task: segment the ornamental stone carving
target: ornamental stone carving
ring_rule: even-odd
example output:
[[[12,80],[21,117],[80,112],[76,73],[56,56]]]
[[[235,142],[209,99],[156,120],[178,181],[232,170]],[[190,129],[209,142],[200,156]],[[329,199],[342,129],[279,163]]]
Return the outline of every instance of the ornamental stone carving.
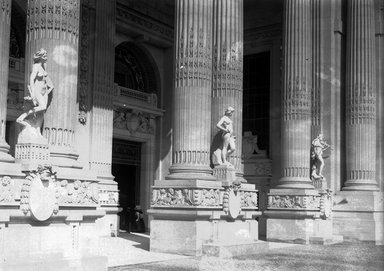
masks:
[[[320,204],[320,215],[323,219],[327,219],[331,217],[332,216],[333,198],[332,190],[328,189],[321,193]]]
[[[119,204],[119,196],[118,191],[102,190],[100,190],[99,195],[99,203],[102,205],[115,205]]]
[[[113,124],[115,128],[123,129],[127,130],[133,134],[138,133],[150,134],[154,134],[155,128],[155,124],[154,117],[147,113],[142,112],[137,110],[123,109],[119,108],[115,108],[114,115]]]
[[[223,211],[227,214],[233,219],[236,219],[240,213],[242,205],[243,196],[241,192],[239,191],[241,187],[241,182],[236,180],[232,182],[230,186],[226,187],[223,196]]]
[[[241,194],[241,207],[248,208],[258,208],[258,196],[256,191],[242,191]]]
[[[0,178],[0,204],[13,202],[14,200],[14,194],[12,189],[13,185],[13,180],[8,176],[2,176],[4,177]]]
[[[78,180],[72,181],[65,180],[61,180],[56,182],[58,194],[58,201],[60,205],[64,205],[68,204],[73,205],[81,205],[98,204],[98,188],[96,183],[91,183],[87,181],[82,181]]]
[[[20,207],[24,214],[27,215],[29,211],[35,219],[39,221],[45,221],[49,219],[53,214],[57,214],[59,209],[58,202],[58,195],[55,184],[56,177],[56,173],[51,170],[53,169],[49,166],[43,166],[39,165],[37,170],[33,170],[27,173],[27,177],[25,179],[22,185],[20,199],[21,197]]]
[[[291,196],[287,195],[283,196],[278,195],[268,196],[268,208],[279,208],[279,209],[283,208],[292,209],[300,208],[304,208],[303,199],[302,197],[298,196]]]
[[[172,206],[176,207],[193,206],[211,207],[220,205],[220,189],[194,189],[164,188],[154,188],[152,194],[152,201],[151,205],[154,207],[159,206]]]
[[[320,192],[319,191],[319,195],[268,195],[268,205],[267,209],[276,209],[307,210],[319,212],[317,216],[323,219],[327,219],[331,217],[333,204],[332,191],[328,189]]]

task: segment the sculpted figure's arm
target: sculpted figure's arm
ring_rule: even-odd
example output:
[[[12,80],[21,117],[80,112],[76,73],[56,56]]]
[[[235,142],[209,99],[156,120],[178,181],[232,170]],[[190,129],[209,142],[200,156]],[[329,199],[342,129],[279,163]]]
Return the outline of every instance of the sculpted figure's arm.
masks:
[[[229,131],[225,126],[224,124],[225,118],[226,117],[222,117],[217,124],[216,127],[221,130],[228,133]]]

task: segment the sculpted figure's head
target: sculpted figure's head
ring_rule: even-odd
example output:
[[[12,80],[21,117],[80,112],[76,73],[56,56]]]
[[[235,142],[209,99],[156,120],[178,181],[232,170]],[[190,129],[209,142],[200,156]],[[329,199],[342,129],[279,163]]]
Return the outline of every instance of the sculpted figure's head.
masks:
[[[233,107],[229,106],[225,111],[225,115],[227,115],[231,116],[235,110]]]
[[[42,62],[46,62],[47,58],[47,51],[46,51],[42,48],[34,54],[33,59],[34,63]]]

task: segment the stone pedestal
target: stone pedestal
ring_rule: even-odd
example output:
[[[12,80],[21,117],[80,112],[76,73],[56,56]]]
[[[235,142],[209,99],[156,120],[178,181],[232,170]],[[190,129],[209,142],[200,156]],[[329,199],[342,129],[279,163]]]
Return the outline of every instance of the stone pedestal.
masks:
[[[150,250],[156,252],[164,252],[187,255],[201,255],[205,245],[224,245],[241,246],[258,240],[258,223],[254,217],[261,215],[257,210],[257,192],[252,185],[246,185],[238,190],[237,195],[239,202],[237,215],[233,215],[237,206],[226,199],[228,193],[229,184],[223,185],[222,181],[205,181],[201,180],[191,181],[179,180],[175,181],[156,181],[152,189],[153,194],[151,208],[147,213],[152,216],[151,225],[151,231]]]
[[[333,234],[331,217],[332,213],[332,193],[328,191],[285,189],[272,189],[268,195],[268,204],[265,213],[267,217],[267,241],[288,242],[306,244],[312,243],[321,244],[329,244],[343,240]]]
[[[334,195],[333,220],[334,233],[344,236],[344,240],[348,242],[359,241],[366,241],[374,243],[377,245],[384,245],[384,192],[363,191],[340,191]]]

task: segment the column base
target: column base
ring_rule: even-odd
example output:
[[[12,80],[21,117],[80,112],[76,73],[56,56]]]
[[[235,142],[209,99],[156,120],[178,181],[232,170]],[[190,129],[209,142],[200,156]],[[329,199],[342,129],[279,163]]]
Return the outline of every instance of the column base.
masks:
[[[311,180],[309,178],[295,177],[284,177],[279,180],[279,184],[275,187],[277,188],[282,189],[314,189],[314,187]]]
[[[243,187],[227,201],[223,199],[229,190],[219,181],[214,182],[201,180],[167,180],[163,181],[156,181],[152,189],[153,194],[151,208],[147,213],[152,217],[150,226],[151,230],[150,251],[188,255],[202,255],[204,244],[227,244],[236,245],[253,242],[258,239],[258,222],[254,219],[261,214],[257,209],[257,201],[256,190],[250,184]]]
[[[372,242],[378,245],[384,245],[384,208],[383,204],[384,192],[364,191],[341,191],[335,194],[335,204],[333,208],[333,224],[335,233],[343,236],[345,241],[363,241]]]
[[[271,189],[268,195],[268,202],[267,209],[264,213],[267,218],[267,241],[272,241],[307,244],[311,243],[322,244],[330,244],[338,241],[342,238],[333,235],[331,213],[332,215],[332,196],[331,191],[320,191],[309,189]]]
[[[348,180],[345,182],[345,186],[341,189],[344,191],[378,191],[380,190],[376,181],[374,180]]]
[[[199,165],[189,165],[179,164],[175,164],[170,167],[169,172],[170,170],[170,174],[166,176],[166,180],[204,180],[215,181],[216,179],[212,174],[212,170],[209,166]]]

